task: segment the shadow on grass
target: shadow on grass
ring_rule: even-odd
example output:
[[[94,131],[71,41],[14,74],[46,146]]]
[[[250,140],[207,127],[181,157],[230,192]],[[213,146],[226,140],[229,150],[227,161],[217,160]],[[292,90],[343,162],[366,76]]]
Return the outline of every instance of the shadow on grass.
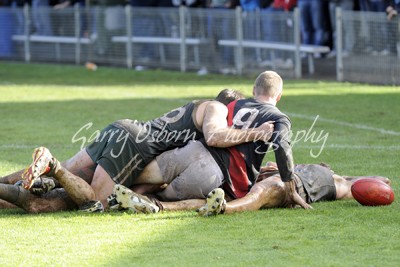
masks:
[[[102,217],[106,216],[111,217],[122,217],[127,216],[137,220],[146,221],[152,221],[161,219],[166,220],[170,220],[187,218],[198,217],[197,213],[194,211],[188,211],[168,212],[150,215],[142,214],[136,214],[128,210],[120,211],[112,211],[89,213],[76,210],[67,211],[63,211],[44,213],[39,213],[31,214],[20,208],[10,208],[6,209],[0,209],[0,217],[14,218],[29,217],[51,217],[56,219],[60,218],[87,217]]]

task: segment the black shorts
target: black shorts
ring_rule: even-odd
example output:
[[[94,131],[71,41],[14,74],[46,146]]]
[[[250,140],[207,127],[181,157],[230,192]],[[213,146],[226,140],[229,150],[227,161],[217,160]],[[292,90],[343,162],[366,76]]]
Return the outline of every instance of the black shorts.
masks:
[[[97,139],[85,149],[93,161],[98,164],[108,173],[115,183],[121,184],[127,187],[131,187],[135,178],[138,177],[148,163],[141,154],[140,145],[132,141],[127,132],[127,131],[111,125],[101,131]]]
[[[334,183],[333,174],[334,174],[331,170],[326,167],[320,165],[314,164],[300,164],[295,167],[296,181],[297,186],[297,190],[300,196],[308,203],[312,203],[320,201],[329,201],[336,200],[336,188]]]

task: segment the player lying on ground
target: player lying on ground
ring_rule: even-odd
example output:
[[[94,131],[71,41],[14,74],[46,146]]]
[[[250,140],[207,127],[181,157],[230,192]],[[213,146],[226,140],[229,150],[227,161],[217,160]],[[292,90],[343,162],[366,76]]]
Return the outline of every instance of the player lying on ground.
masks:
[[[203,137],[209,145],[225,147],[259,139],[269,139],[273,126],[269,123],[265,123],[256,128],[238,130],[228,127],[226,119],[228,111],[225,104],[235,99],[242,98],[241,94],[233,90],[225,89],[218,96],[216,101],[207,100],[191,102],[166,114],[161,117],[148,122],[139,122],[131,120],[121,120],[113,123],[102,131],[97,139],[85,149],[80,151],[72,158],[61,164],[53,157],[47,149],[39,148],[33,153],[33,162],[27,170],[18,172],[0,179],[1,183],[12,184],[18,181],[22,175],[24,182],[24,187],[29,189],[39,177],[45,175],[54,177],[66,190],[77,187],[79,191],[69,190],[70,196],[78,206],[98,200],[94,208],[107,204],[106,199],[112,192],[113,186],[117,183],[131,187],[146,165],[163,152],[170,149],[183,146],[191,140],[196,140]]]
[[[268,163],[266,167],[263,167],[255,185],[250,190],[246,196],[226,202],[224,196],[224,192],[221,188],[217,188],[211,191],[206,200],[202,199],[196,199],[173,202],[163,202],[151,200],[122,186],[117,185],[114,191],[114,198],[110,200],[111,206],[115,209],[129,209],[135,212],[142,213],[148,213],[157,210],[171,211],[190,210],[198,209],[199,215],[205,216],[216,215],[222,213],[227,214],[244,211],[254,211],[259,209],[278,208],[290,208],[297,205],[288,197],[288,193],[280,177],[276,163]],[[388,178],[379,176],[361,176],[357,177],[343,176],[336,174],[325,164],[300,164],[295,167],[296,186],[296,190],[305,201],[310,204],[321,201],[330,201],[344,199],[352,199],[351,186],[356,180],[364,178],[371,178],[380,180],[390,185],[390,181]],[[156,204],[157,208],[153,208]]]
[[[293,207],[293,202],[288,198],[286,189],[281,180],[275,163],[268,163],[267,167],[263,167],[255,185],[251,189],[247,195],[241,198],[226,202],[224,200],[224,191],[219,188],[211,191],[207,199],[192,199],[173,202],[157,201],[148,198],[137,193],[133,193],[128,189],[119,185],[120,190],[113,189],[116,195],[117,201],[112,203],[113,209],[130,209],[136,212],[153,212],[162,210],[167,211],[193,210],[198,209],[200,215],[207,216],[222,213],[228,214],[236,212],[257,210],[263,208],[282,208]],[[325,164],[320,165],[312,164],[302,164],[295,167],[296,183],[296,189],[304,200],[311,204],[320,201],[328,201],[352,198],[351,191],[351,187],[352,183],[361,178],[373,178],[378,179],[390,185],[390,181],[388,178],[379,176],[363,176],[357,177],[341,176],[335,173]],[[50,212],[62,210],[75,210],[79,207],[72,200],[64,189],[60,188],[52,190],[40,196],[34,194],[22,188],[20,190],[17,185],[8,185],[4,187],[0,185],[0,198],[5,199],[13,203],[31,213],[46,212]],[[5,208],[10,208],[6,203],[0,203],[0,207]],[[121,193],[125,190],[125,194]],[[116,203],[121,202],[121,205]]]

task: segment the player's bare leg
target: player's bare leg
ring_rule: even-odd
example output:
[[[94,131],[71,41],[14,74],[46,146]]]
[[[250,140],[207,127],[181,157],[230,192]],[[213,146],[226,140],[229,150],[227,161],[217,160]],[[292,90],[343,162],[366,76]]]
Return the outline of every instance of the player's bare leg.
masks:
[[[136,193],[144,195],[147,194],[155,194],[161,191],[167,187],[167,184],[150,184],[144,183],[146,184],[140,184],[132,186],[130,189]]]
[[[20,180],[21,180],[21,176],[25,170],[21,170],[13,173],[0,178],[0,183],[3,184],[14,184]]]
[[[102,202],[104,208],[106,208],[108,205],[107,201],[107,197],[111,195],[113,193],[113,189],[116,183],[114,182],[110,176],[104,169],[104,168],[99,165],[97,165],[93,178],[91,185],[91,188],[93,188],[95,195],[95,199]]]
[[[71,210],[76,210],[78,207],[74,201],[72,200],[64,189],[59,188],[51,191],[39,197],[35,195],[31,194],[31,198],[32,197],[28,203],[24,205],[24,209],[30,213],[34,213],[53,212]]]
[[[134,184],[163,184],[164,182],[159,166],[156,160],[152,160],[149,164],[148,163],[139,176],[135,179]]]
[[[242,198],[236,199],[226,203],[218,201],[218,192],[216,192],[216,197],[212,198],[211,191],[207,199],[207,204],[199,209],[199,215],[204,216],[215,215],[221,212],[228,214],[245,211],[253,211],[258,210],[261,208],[271,208],[288,207],[290,203],[288,202],[286,188],[278,175],[258,182],[253,186],[247,195]],[[218,206],[222,204],[222,209]],[[221,190],[221,189],[217,189],[214,191]]]
[[[158,204],[161,205],[161,209],[165,211],[178,211],[191,210],[195,210],[205,205],[207,200],[203,199],[191,199],[189,200],[185,200],[170,202],[158,201],[157,205]],[[164,189],[168,185],[164,184],[139,184],[141,185],[136,185],[131,188],[131,190],[138,194],[145,195],[151,194],[155,194],[159,192]]]
[[[59,181],[61,185],[65,190],[74,202],[79,206],[81,206],[87,202],[95,200],[95,193],[91,187],[86,181],[70,172],[64,167],[60,167],[58,171],[52,176]]]
[[[73,174],[81,178],[90,184],[92,181],[97,165],[90,157],[86,150],[82,150],[77,153],[71,158],[60,164],[63,166],[63,167]]]
[[[0,199],[0,209],[9,209],[18,208],[17,206],[8,202],[4,200]]]
[[[389,178],[380,176],[342,176],[335,174],[334,173],[333,177],[336,189],[336,198],[337,200],[342,199],[353,199],[353,197],[351,191],[351,185],[356,181],[363,178],[371,178],[379,180],[389,185],[391,184],[391,182]]]
[[[70,172],[59,163],[57,159],[53,157],[48,149],[44,147],[39,147],[34,151],[32,164],[26,169],[22,176],[24,188],[30,189],[36,180],[40,178],[43,174],[55,178],[68,193],[72,200],[79,206],[80,206],[94,199],[95,195],[92,188],[90,186],[86,181]]]
[[[72,173],[82,178],[89,183],[90,183],[93,177],[94,172],[96,165],[86,152],[86,150],[81,150],[71,158],[61,163],[61,167],[62,166]],[[0,183],[7,184],[14,184],[20,180],[22,175],[25,171],[25,169],[13,173],[0,178]]]
[[[258,210],[261,208],[273,208],[284,207],[288,205],[286,198],[286,191],[284,185],[279,176],[275,176],[256,183],[251,189],[247,195],[242,198],[236,199],[227,203],[225,209],[224,213],[228,214],[237,212],[246,211],[253,211]]]
[[[164,211],[178,211],[191,210],[195,210],[200,208],[206,204],[206,200],[204,199],[191,199],[189,200],[184,200],[173,202],[166,202],[160,201]]]
[[[39,197],[39,196],[33,194],[27,190],[20,186],[5,184],[0,184],[0,199],[12,204],[25,210],[30,213],[53,212],[57,211],[66,210],[76,209],[77,207],[75,203],[71,200],[63,189],[59,189],[53,190]]]
[[[357,180],[359,179],[368,178],[376,179],[381,181],[389,185],[391,185],[391,180],[389,178],[381,176],[342,176],[344,179],[353,183]]]

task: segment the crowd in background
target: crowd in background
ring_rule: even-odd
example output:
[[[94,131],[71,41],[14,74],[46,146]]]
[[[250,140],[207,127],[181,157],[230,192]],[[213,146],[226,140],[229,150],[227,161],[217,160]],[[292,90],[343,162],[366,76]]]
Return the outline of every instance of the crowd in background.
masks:
[[[303,44],[326,45],[332,47],[332,51],[329,56],[335,56],[335,39],[336,35],[335,8],[339,6],[344,10],[355,10],[385,13],[389,21],[397,15],[397,11],[400,11],[400,0],[188,0],[184,1],[180,0],[129,0],[128,3],[124,0],[0,0],[0,6],[9,6],[20,7],[27,3],[31,6],[32,12],[33,32],[42,35],[52,35],[54,30],[49,19],[51,17],[43,12],[35,12],[40,7],[50,6],[56,9],[62,9],[70,7],[77,3],[84,7],[85,4],[109,6],[129,4],[134,7],[177,7],[183,5],[194,8],[232,9],[240,5],[244,12],[250,12],[259,9],[263,12],[285,12],[290,11],[297,7],[299,8],[301,23],[301,38]],[[354,27],[344,27],[344,37],[343,54],[344,56],[351,51],[354,46]],[[384,44],[380,47],[370,49],[382,55],[388,54],[395,49]],[[387,36],[391,34],[390,27],[383,27],[380,33]],[[266,30],[274,31],[274,27]],[[370,38],[375,38],[375,36],[370,36]]]

